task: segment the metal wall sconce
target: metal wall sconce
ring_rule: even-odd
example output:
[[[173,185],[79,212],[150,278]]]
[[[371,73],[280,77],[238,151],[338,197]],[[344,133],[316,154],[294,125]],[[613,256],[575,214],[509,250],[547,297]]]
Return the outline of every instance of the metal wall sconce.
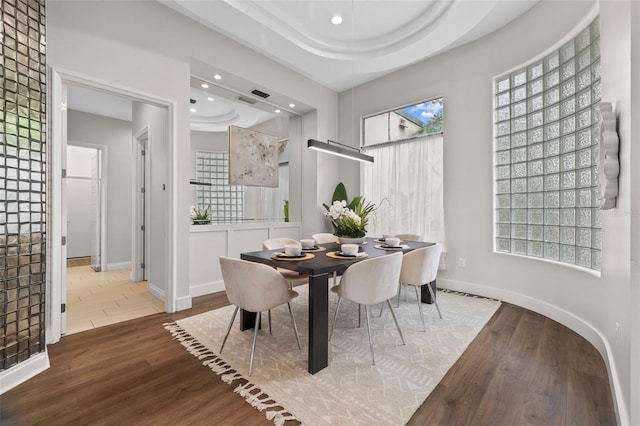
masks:
[[[374,163],[374,157],[361,153],[360,149],[354,148],[334,141],[328,140],[327,142],[323,142],[313,139],[308,139],[308,148],[338,156],[366,163]]]
[[[619,184],[618,179],[620,170],[619,161],[619,139],[616,127],[617,122],[615,113],[613,111],[612,104],[608,102],[601,102],[599,107],[600,109],[600,145],[599,149],[600,157],[599,171],[602,201],[600,209],[606,210],[615,208],[619,189]]]

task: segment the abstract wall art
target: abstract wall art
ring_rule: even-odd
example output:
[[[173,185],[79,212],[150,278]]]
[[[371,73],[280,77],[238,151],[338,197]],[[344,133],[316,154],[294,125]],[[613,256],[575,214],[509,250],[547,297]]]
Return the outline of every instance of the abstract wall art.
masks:
[[[266,187],[278,187],[278,138],[275,136],[235,126],[229,126],[228,132],[229,152],[229,184]]]

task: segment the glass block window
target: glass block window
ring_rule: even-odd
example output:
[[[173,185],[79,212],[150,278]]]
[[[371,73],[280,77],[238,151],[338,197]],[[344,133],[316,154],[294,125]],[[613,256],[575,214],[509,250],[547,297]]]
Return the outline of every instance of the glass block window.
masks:
[[[599,113],[597,106],[601,98],[599,22],[598,17],[573,39],[543,58],[495,80],[495,234],[497,251],[541,258],[598,270],[601,264],[601,214],[599,207],[598,165]]]
[[[46,113],[45,2],[34,0],[1,0],[0,5],[0,36],[2,55],[0,66],[0,181],[0,370],[8,369],[45,350],[45,256],[46,156],[45,145]]]
[[[245,191],[243,185],[228,185],[228,152],[218,152],[196,151],[196,175],[197,181],[202,182],[208,185],[198,185],[196,189],[196,197],[198,208],[209,208],[209,217],[213,223],[235,223],[242,222],[244,218],[244,201]]]

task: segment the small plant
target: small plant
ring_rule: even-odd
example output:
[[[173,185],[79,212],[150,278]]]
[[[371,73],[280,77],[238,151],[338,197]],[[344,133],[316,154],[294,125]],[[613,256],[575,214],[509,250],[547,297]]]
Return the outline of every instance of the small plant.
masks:
[[[206,208],[200,208],[196,206],[191,206],[190,211],[192,221],[204,221],[209,220],[209,210]]]
[[[331,206],[323,204],[326,210],[325,215],[330,218],[334,231],[335,236],[347,238],[360,238],[365,236],[367,227],[369,214],[375,210],[375,205],[371,202],[365,204],[365,200],[360,196],[355,197],[349,204],[347,201],[346,189],[343,183],[339,183],[334,192]]]

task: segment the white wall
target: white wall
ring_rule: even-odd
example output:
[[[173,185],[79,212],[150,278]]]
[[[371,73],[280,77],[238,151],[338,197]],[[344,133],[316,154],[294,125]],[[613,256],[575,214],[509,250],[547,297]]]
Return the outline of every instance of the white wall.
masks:
[[[217,67],[223,73],[236,74],[242,79],[256,82],[262,87],[298,100],[302,103],[317,108],[317,112],[305,116],[303,144],[310,137],[321,139],[336,138],[336,94],[332,91],[176,13],[157,2],[117,2],[96,0],[88,2],[60,0],[47,4],[47,57],[49,65],[59,70],[120,89],[125,94],[166,101],[172,105],[170,136],[169,193],[170,211],[172,268],[169,280],[177,289],[176,294],[184,304],[167,305],[167,310],[171,311],[189,306],[189,208],[191,200],[189,185],[191,171],[189,141],[189,82],[191,61],[197,61]],[[308,204],[300,202],[301,216],[308,218],[313,230],[323,226],[324,222],[316,207],[326,199],[317,186],[317,181],[333,188],[337,182],[337,173],[328,173],[322,181],[315,178],[317,170],[330,171],[337,163],[334,158],[328,159],[304,149],[304,172],[314,179],[304,179],[303,196],[312,198]]]
[[[439,275],[439,285],[496,297],[527,307],[555,319],[577,331],[595,345],[609,364],[611,381],[615,389],[622,424],[628,423],[628,408],[632,400],[630,396],[630,377],[633,370],[637,381],[638,358],[630,360],[631,346],[632,309],[638,311],[637,289],[632,291],[630,269],[630,195],[639,191],[631,187],[629,73],[630,2],[601,2],[603,99],[613,101],[619,111],[622,146],[621,195],[617,209],[606,212],[603,221],[603,262],[601,275],[545,261],[493,252],[493,77],[504,73],[544,53],[572,31],[584,28],[591,19],[585,19],[596,3],[592,1],[541,2],[513,23],[475,42],[404,69],[340,95],[340,137],[341,141],[358,140],[359,117],[398,106],[443,96],[445,104],[444,125],[445,130],[444,179],[447,246],[452,265],[458,265],[457,258],[466,258],[466,268],[453,266]],[[354,169],[341,168],[344,183],[357,187],[360,179]]]
[[[111,265],[121,265],[131,262],[131,217],[132,213],[131,200],[131,149],[132,131],[130,122],[77,111],[68,110],[68,144],[75,145],[87,144],[106,147],[107,157],[105,162],[106,166],[104,171],[107,180],[106,209],[106,253],[101,254],[105,257],[107,268]]]
[[[145,182],[145,193],[148,197],[148,202],[145,206],[146,219],[145,228],[148,244],[145,245],[146,261],[146,277],[150,291],[160,299],[165,300],[168,290],[170,270],[167,263],[170,244],[169,223],[170,208],[168,191],[170,179],[169,167],[169,143],[167,131],[169,116],[167,108],[160,107],[138,102],[133,103],[132,125],[133,133],[137,134],[147,128],[146,162],[148,169],[149,182]],[[177,296],[188,299],[189,295],[182,290]]]

